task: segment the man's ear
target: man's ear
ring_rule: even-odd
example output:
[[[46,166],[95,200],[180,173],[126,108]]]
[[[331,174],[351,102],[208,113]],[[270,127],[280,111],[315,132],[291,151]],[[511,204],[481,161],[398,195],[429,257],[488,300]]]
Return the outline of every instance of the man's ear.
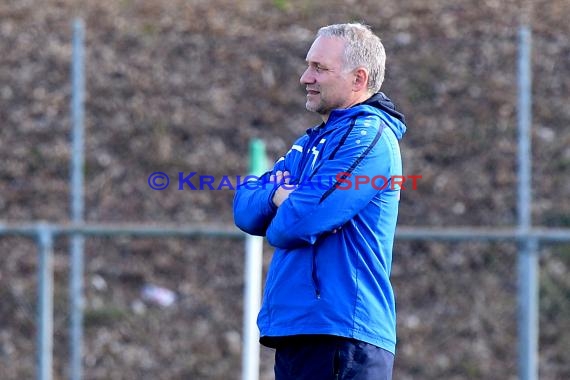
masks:
[[[360,67],[360,68],[355,69],[354,73],[353,84],[353,91],[355,92],[359,92],[367,89],[369,76],[368,71],[364,68]]]

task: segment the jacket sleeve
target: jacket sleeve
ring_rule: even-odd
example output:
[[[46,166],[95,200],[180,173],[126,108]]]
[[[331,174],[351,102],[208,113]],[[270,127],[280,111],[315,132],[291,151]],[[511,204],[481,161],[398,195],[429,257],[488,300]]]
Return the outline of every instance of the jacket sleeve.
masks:
[[[237,227],[243,231],[252,235],[265,236],[267,227],[274,216],[277,209],[272,200],[274,194],[277,188],[274,184],[269,182],[269,176],[279,170],[284,170],[284,159],[280,159],[275,165],[273,169],[259,177],[251,176],[249,181],[245,181],[238,185],[234,197],[233,205],[234,221]]]
[[[378,117],[359,117],[342,145],[335,147],[333,157],[324,157],[309,179],[304,179],[281,205],[270,222],[266,232],[268,241],[273,246],[286,249],[315,243],[320,236],[340,227],[356,215],[371,202],[378,192],[388,189],[393,157],[390,139],[383,137],[383,126]],[[330,151],[324,154],[331,155]]]

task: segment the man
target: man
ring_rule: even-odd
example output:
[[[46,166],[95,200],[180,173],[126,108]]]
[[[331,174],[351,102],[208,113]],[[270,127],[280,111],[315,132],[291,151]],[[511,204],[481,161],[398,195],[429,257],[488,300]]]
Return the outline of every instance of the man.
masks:
[[[401,178],[402,166],[398,143],[406,129],[403,117],[385,95],[379,92],[384,77],[385,53],[381,40],[362,24],[339,24],[321,28],[306,57],[308,66],[299,80],[306,90],[306,108],[322,117],[323,123],[307,131],[275,165],[272,170],[254,181],[243,184],[237,189],[234,201],[235,224],[244,232],[267,237],[269,243],[276,248],[267,276],[262,305],[258,320],[262,344],[275,348],[275,374],[277,380],[391,379],[396,340],[395,300],[390,280],[393,241],[396,227],[400,189],[394,178]]]

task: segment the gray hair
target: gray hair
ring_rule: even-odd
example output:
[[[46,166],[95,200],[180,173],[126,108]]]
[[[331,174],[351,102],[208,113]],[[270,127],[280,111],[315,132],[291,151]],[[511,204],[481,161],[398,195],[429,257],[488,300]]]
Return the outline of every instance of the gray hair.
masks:
[[[384,47],[379,37],[372,32],[369,26],[358,23],[346,23],[326,26],[319,29],[316,37],[338,37],[344,39],[346,43],[344,54],[345,61],[343,66],[348,70],[352,70],[358,67],[364,67],[369,71],[368,90],[374,93],[379,91],[384,80],[386,55]]]

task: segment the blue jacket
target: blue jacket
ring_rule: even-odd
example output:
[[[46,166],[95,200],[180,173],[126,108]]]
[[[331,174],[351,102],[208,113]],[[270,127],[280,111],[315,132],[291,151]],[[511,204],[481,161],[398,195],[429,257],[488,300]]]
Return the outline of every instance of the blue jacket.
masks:
[[[366,102],[347,109],[333,110],[326,124],[308,130],[274,166],[272,170],[254,181],[242,184],[236,191],[234,202],[234,216],[236,225],[245,232],[256,235],[266,236],[269,243],[276,248],[267,276],[262,305],[258,320],[262,344],[273,346],[282,337],[301,334],[327,334],[353,338],[375,345],[394,353],[396,341],[395,299],[390,281],[393,242],[397,219],[401,177],[402,165],[398,141],[406,131],[403,117],[384,94],[378,93]],[[268,182],[269,176],[278,170],[288,171],[297,187],[277,209],[272,201],[276,186]]]

